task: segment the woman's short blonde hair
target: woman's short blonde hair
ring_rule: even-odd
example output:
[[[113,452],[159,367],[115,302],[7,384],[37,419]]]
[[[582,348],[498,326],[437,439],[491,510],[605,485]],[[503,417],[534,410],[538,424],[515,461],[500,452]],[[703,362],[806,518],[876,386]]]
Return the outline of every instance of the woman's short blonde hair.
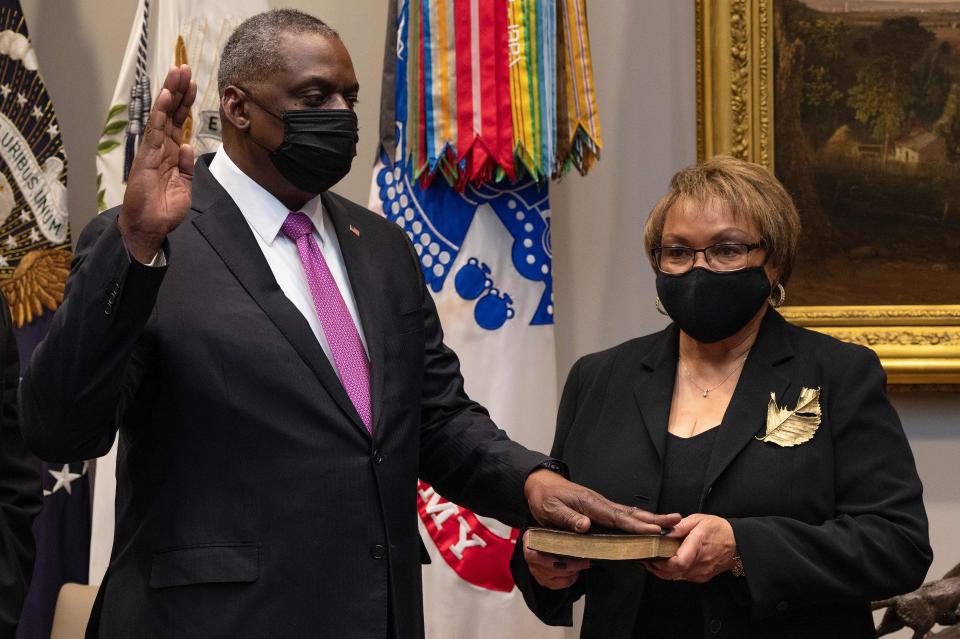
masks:
[[[649,260],[656,270],[654,250],[660,246],[667,213],[685,199],[701,205],[713,200],[729,208],[736,220],[747,218],[754,224],[768,252],[768,259],[781,274],[778,282],[785,283],[789,278],[799,242],[801,230],[800,217],[790,196],[779,181],[768,171],[761,166],[721,154],[699,164],[681,170],[672,177],[669,191],[652,209],[645,226],[645,246]]]

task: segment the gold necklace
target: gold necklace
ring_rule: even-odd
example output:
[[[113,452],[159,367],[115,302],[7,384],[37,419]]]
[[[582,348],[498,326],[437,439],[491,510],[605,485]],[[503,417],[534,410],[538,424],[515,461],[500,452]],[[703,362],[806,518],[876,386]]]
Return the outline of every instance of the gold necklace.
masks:
[[[719,384],[711,388],[703,388],[696,383],[693,378],[682,359],[679,360],[682,371],[687,378],[702,394],[702,398],[708,398],[709,393],[720,387],[737,371],[742,367],[748,355],[744,355],[739,364],[732,369],[723,379]]]

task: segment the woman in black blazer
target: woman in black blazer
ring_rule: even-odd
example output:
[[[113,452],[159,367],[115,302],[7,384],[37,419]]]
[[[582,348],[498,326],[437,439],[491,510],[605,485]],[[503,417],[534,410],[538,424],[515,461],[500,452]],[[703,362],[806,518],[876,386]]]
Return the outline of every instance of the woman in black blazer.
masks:
[[[647,221],[645,244],[657,277],[658,305],[675,321],[665,330],[580,359],[571,370],[562,398],[552,455],[568,464],[571,478],[612,500],[655,512],[679,512],[684,518],[670,534],[684,540],[675,558],[645,562],[584,562],[541,554],[520,544],[511,567],[529,607],[548,625],[571,625],[571,603],[586,595],[582,639],[684,639],[693,637],[857,639],[875,636],[869,602],[911,590],[920,585],[932,558],[919,477],[897,415],[884,395],[885,375],[873,351],[789,324],[773,309],[782,303],[800,233],[799,216],[782,186],[763,168],[725,156],[679,172]]]

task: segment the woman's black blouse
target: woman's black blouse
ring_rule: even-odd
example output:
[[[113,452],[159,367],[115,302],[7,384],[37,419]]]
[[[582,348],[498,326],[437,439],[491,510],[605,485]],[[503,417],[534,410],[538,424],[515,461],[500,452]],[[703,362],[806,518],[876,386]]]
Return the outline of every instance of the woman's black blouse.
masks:
[[[638,639],[699,639],[703,637],[703,617],[701,597],[702,585],[686,581],[663,581],[648,573],[638,615],[634,635]],[[703,489],[706,470],[716,437],[717,428],[712,428],[693,437],[684,438],[668,433],[665,450],[663,480],[658,510],[664,513],[680,512],[684,517],[699,511],[699,500]]]

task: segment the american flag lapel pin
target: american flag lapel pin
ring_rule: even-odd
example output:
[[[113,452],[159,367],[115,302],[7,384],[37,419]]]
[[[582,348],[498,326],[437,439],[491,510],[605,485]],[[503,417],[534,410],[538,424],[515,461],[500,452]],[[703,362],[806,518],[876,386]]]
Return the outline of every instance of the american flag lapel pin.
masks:
[[[348,228],[350,232],[359,238],[361,235],[359,228],[358,228],[352,224],[350,224]]]

